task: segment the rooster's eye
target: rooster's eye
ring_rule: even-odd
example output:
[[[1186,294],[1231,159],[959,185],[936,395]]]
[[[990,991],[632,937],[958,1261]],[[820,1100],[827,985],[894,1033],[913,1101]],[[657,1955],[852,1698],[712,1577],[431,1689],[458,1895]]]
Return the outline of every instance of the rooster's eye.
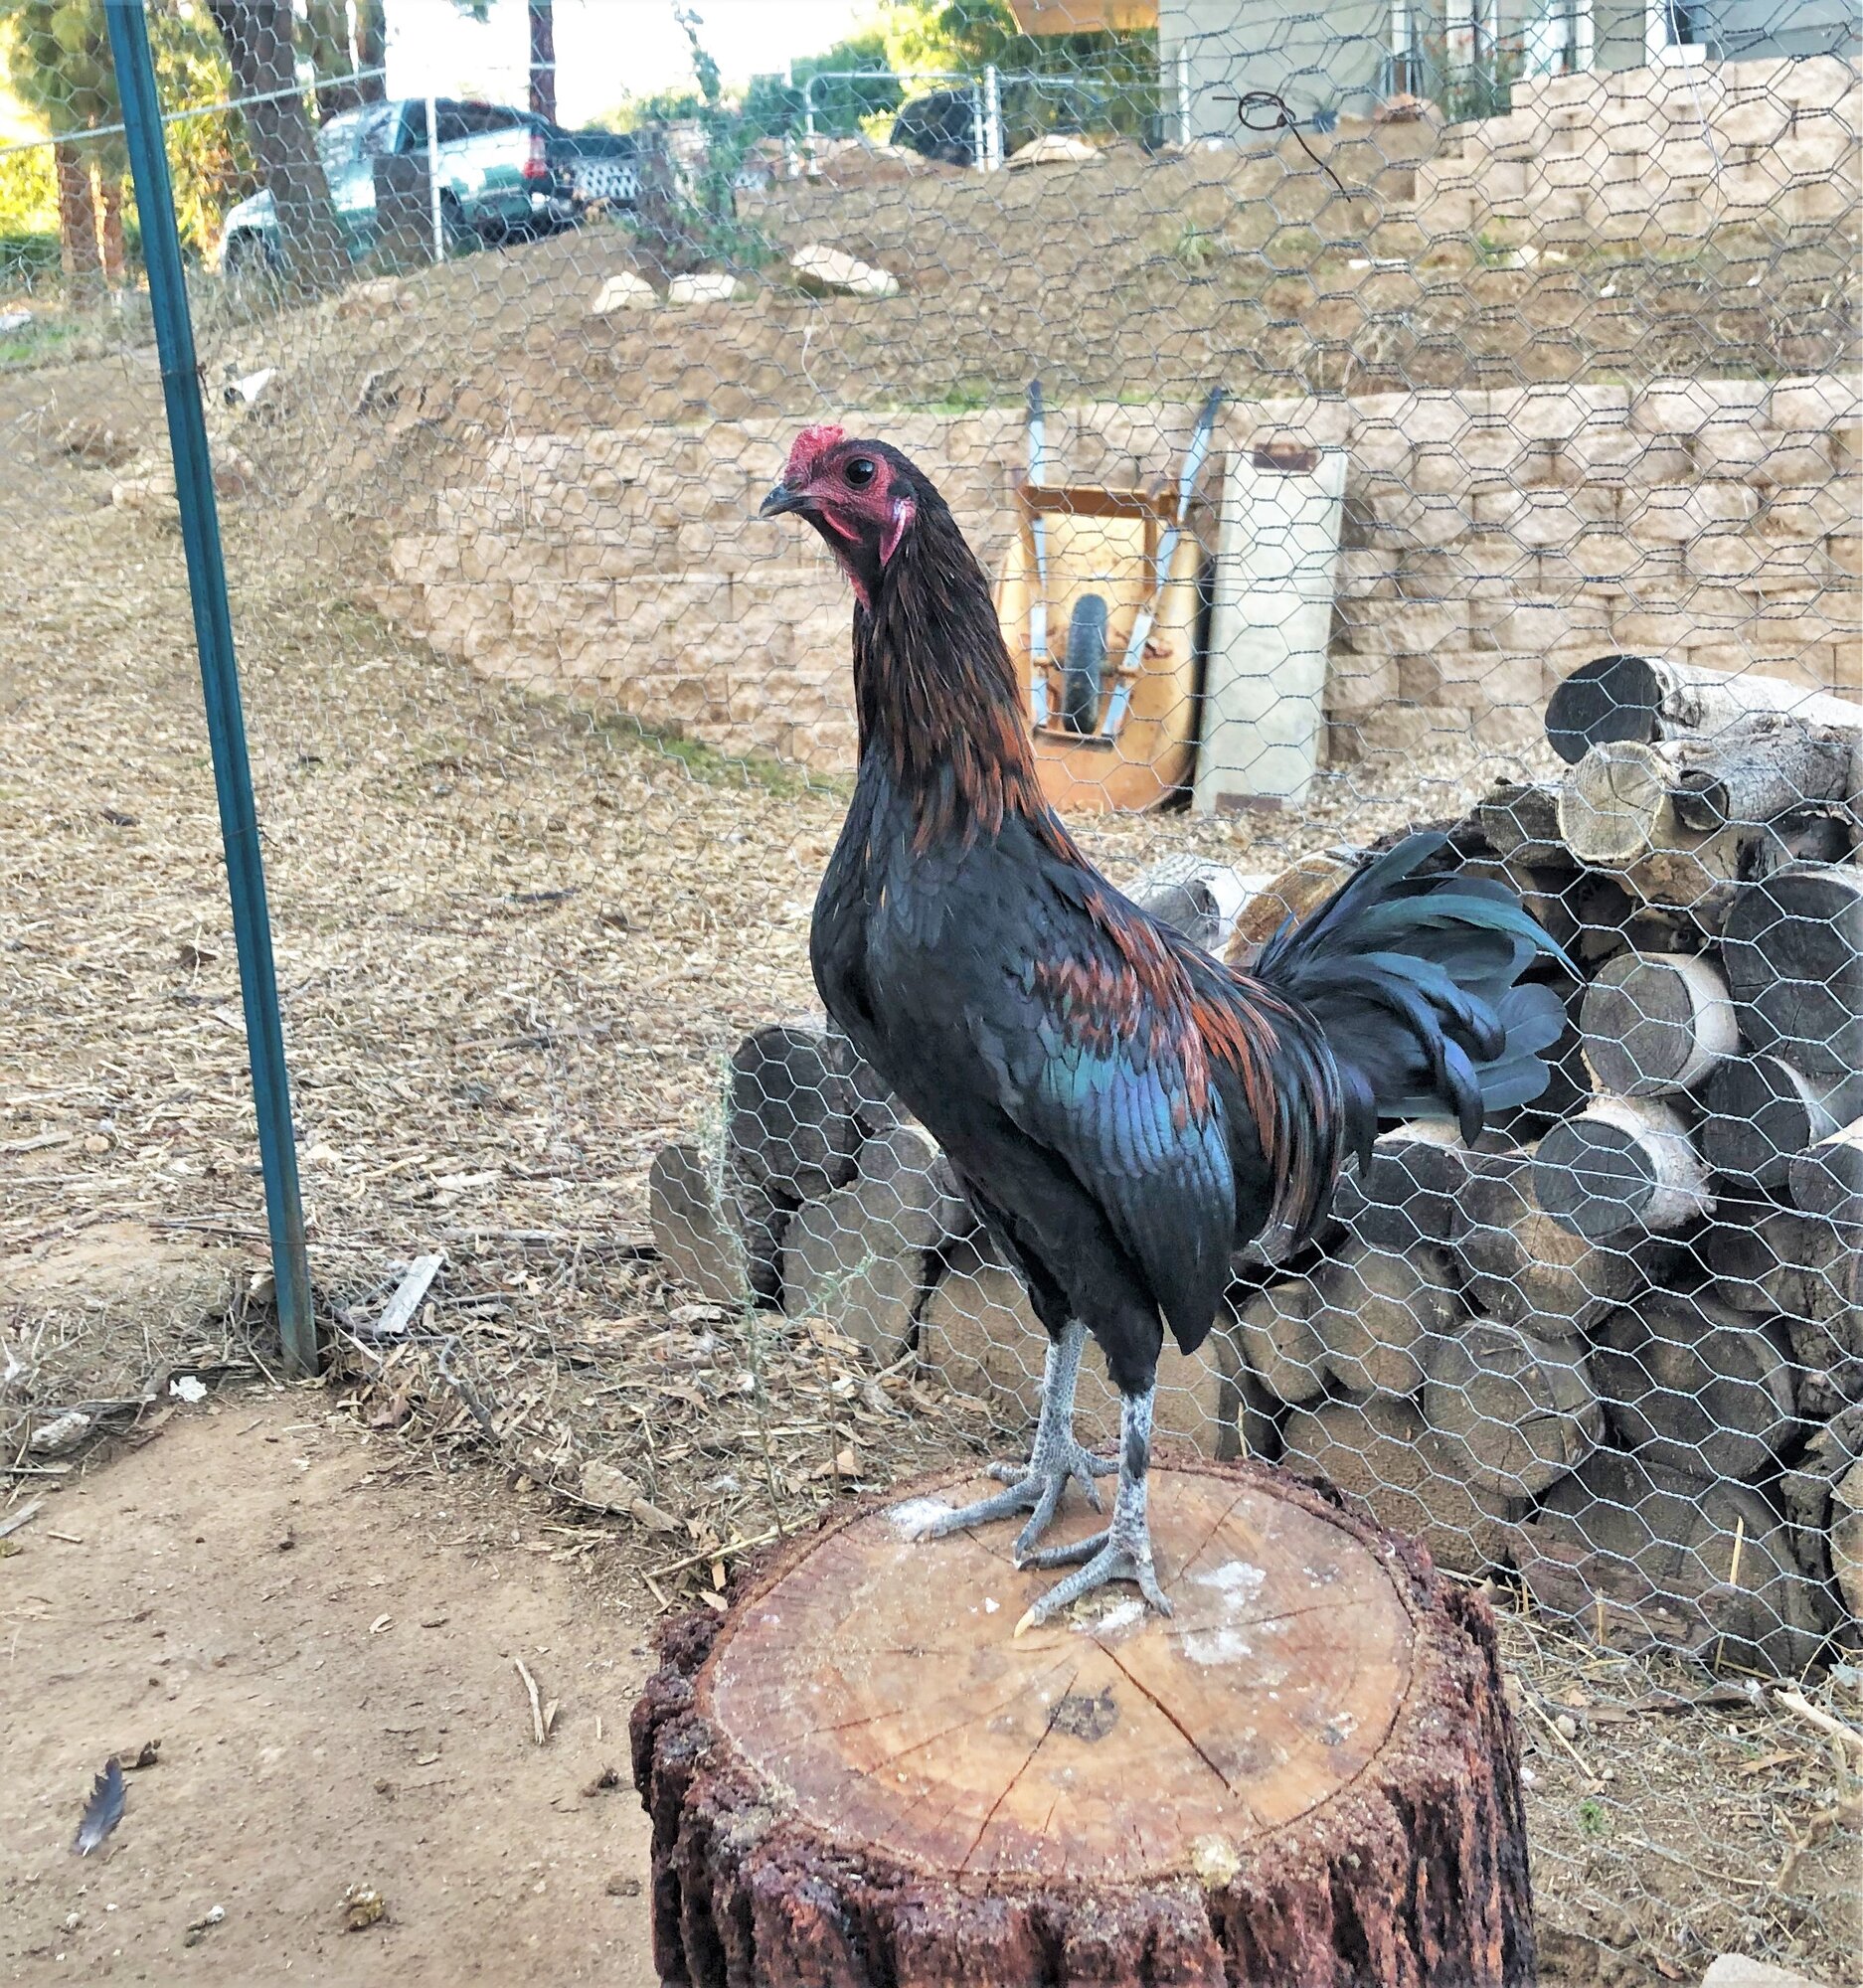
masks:
[[[877,472],[876,465],[872,459],[857,456],[846,464],[845,473],[847,481],[858,489],[872,483]]]

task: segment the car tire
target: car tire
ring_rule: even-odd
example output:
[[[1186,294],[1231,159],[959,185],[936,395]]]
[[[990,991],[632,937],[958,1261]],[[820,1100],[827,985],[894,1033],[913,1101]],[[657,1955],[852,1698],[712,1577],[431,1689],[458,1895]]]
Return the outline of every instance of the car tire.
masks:
[[[469,252],[483,246],[477,231],[467,222],[456,198],[449,193],[442,193],[440,200],[441,229],[447,257]]]

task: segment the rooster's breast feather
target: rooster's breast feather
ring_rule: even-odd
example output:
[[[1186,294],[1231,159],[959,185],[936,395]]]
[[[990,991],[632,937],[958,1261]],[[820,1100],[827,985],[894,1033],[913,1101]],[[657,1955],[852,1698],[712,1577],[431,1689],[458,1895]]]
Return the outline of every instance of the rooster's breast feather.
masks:
[[[1047,896],[1023,931],[1023,947],[1002,954],[999,972],[982,976],[966,1006],[967,1034],[994,1080],[999,1104],[1022,1133],[1061,1160],[1098,1205],[1179,1339],[1194,1346],[1206,1334],[1226,1283],[1237,1204],[1223,1097],[1211,1078],[1183,976],[1159,934],[1121,921],[1119,908],[1090,890]]]

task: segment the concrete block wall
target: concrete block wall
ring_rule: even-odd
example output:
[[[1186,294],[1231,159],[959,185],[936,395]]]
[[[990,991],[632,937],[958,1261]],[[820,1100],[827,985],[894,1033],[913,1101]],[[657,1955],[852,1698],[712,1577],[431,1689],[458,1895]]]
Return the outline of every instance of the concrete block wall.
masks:
[[[1504,746],[1540,736],[1545,698],[1572,667],[1609,649],[1657,650],[1718,668],[1758,668],[1820,688],[1863,691],[1863,379],[1831,375],[1773,382],[1676,379],[1641,388],[1561,385],[1237,404],[1224,416],[1224,449],[1282,439],[1349,450],[1347,504],[1327,701],[1334,758],[1396,753],[1460,739]],[[441,493],[429,530],[396,541],[384,603],[443,652],[538,690],[596,697],[652,727],[676,729],[732,752],[761,752],[815,769],[846,769],[854,756],[845,582],[810,535],[753,514],[779,469],[795,422],[753,421],[509,437],[492,446],[476,482]],[[1019,409],[847,415],[850,431],[884,433],[934,474],[987,570],[995,571],[1009,543],[1025,445]],[[1096,405],[1051,411],[1052,479],[1125,484],[1173,474],[1195,418],[1193,408]]]

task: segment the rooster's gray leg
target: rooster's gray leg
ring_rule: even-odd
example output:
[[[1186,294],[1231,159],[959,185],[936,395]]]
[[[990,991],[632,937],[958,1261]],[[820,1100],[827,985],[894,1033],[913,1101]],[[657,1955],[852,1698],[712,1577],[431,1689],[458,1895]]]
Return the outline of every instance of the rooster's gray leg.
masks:
[[[1070,1479],[1079,1479],[1094,1510],[1102,1509],[1094,1477],[1111,1473],[1116,1461],[1090,1453],[1075,1438],[1072,1425],[1080,1362],[1087,1338],[1087,1327],[1077,1321],[1069,1323],[1058,1340],[1050,1339],[1045,1362],[1040,1419],[1028,1465],[993,1465],[990,1473],[1006,1483],[1005,1491],[938,1517],[920,1528],[920,1538],[933,1538],[1030,1510],[1031,1516],[1014,1544],[1018,1562],[1028,1553],[1052,1521]]]
[[[1174,1611],[1155,1577],[1147,1515],[1148,1463],[1155,1386],[1141,1394],[1122,1397],[1119,1474],[1110,1527],[1077,1543],[1030,1555],[1022,1565],[1049,1568],[1087,1562],[1037,1600],[1016,1625],[1016,1635],[1043,1623],[1084,1595],[1117,1579],[1135,1581],[1145,1602],[1167,1617]]]

